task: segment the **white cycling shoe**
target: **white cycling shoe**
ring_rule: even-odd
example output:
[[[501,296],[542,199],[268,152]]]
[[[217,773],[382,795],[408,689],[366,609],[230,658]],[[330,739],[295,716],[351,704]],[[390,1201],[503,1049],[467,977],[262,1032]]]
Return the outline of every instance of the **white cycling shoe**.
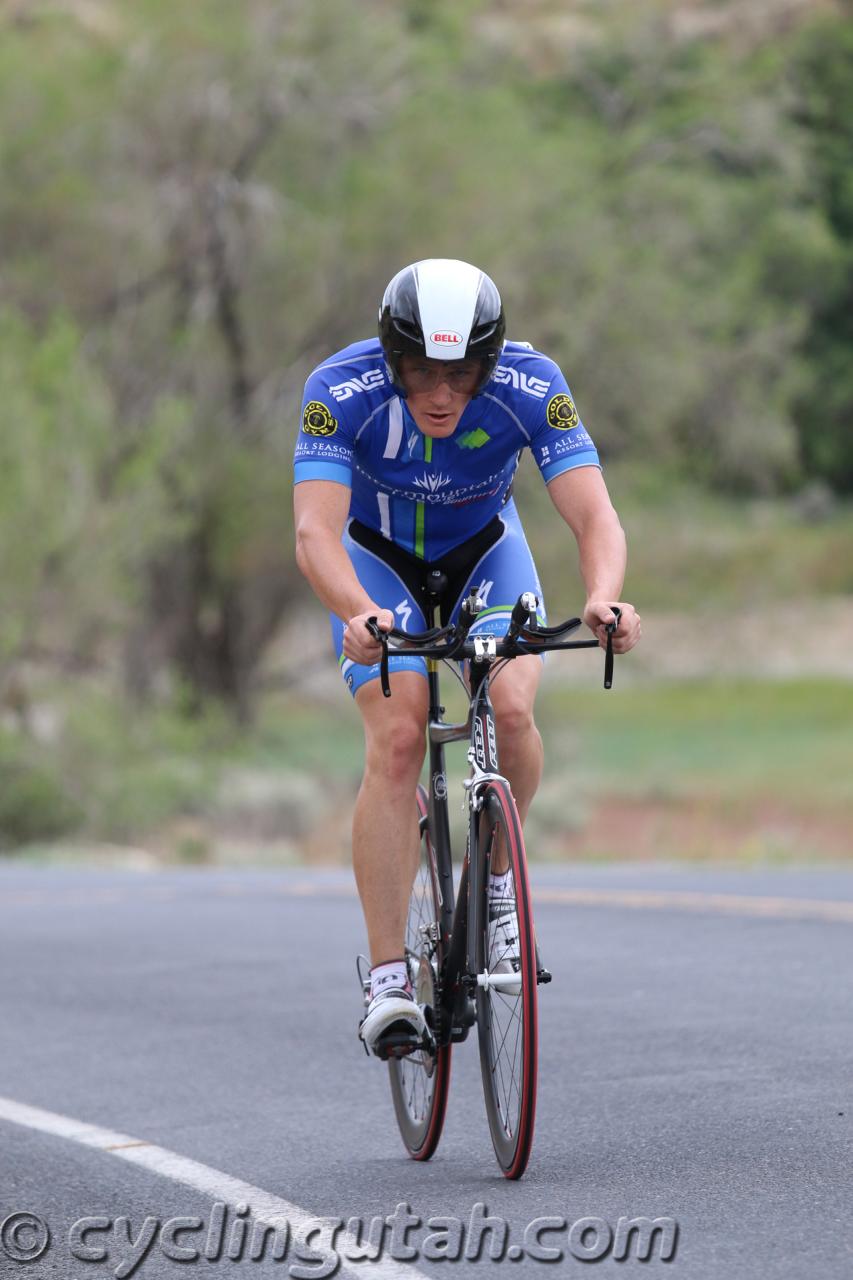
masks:
[[[359,1035],[367,1050],[384,1059],[392,1056],[400,1057],[419,1049],[428,1035],[428,1031],[422,1008],[415,1001],[410,991],[399,988],[381,991],[369,1003],[366,1014],[359,1026]]]
[[[509,996],[519,996],[522,990],[518,927],[514,901],[504,897],[495,900],[490,904],[489,917],[489,974],[493,976],[518,975],[514,981],[503,981],[500,985],[500,991]]]

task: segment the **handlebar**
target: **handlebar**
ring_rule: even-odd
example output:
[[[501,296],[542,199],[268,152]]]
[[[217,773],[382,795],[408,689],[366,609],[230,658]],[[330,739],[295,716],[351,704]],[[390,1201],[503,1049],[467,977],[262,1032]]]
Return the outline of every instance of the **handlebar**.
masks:
[[[380,629],[375,616],[368,619],[366,625],[371,634],[382,646],[380,672],[383,694],[388,698],[391,693],[388,669],[389,656],[393,653],[436,660],[469,660],[475,663],[488,664],[500,659],[509,659],[526,654],[568,649],[598,648],[599,640],[568,641],[564,639],[582,625],[581,617],[571,618],[555,627],[542,627],[536,621],[537,597],[529,592],[522,594],[513,609],[506,634],[501,637],[479,635],[469,640],[468,632],[484,606],[473,589],[463,602],[458,623],[414,634],[394,627],[388,631]],[[619,625],[622,610],[611,605],[616,620],[606,626],[607,642],[605,657],[604,689],[612,688],[614,659],[612,637]]]

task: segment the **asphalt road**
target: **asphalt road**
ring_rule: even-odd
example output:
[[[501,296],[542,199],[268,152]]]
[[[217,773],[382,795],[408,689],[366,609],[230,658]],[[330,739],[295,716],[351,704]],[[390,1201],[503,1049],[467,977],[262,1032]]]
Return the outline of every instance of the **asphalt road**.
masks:
[[[837,871],[717,871],[654,867],[533,869],[538,934],[555,982],[541,992],[541,1069],[537,1135],[529,1169],[521,1183],[505,1183],[493,1158],[482,1099],[475,1036],[455,1050],[447,1122],[439,1152],[427,1166],[408,1161],[396,1132],[384,1067],[365,1057],[354,1035],[361,1008],[353,960],[364,941],[349,874],[184,871],[153,874],[51,869],[11,864],[0,866],[0,1278],[85,1280],[132,1274],[146,1279],[195,1275],[191,1251],[225,1255],[197,1260],[204,1275],[242,1277],[329,1274],[343,1234],[305,1233],[305,1221],[393,1216],[382,1263],[351,1263],[341,1274],[386,1277],[456,1274],[668,1276],[693,1280],[729,1277],[849,1279],[853,1268],[853,873]],[[657,1235],[651,1261],[582,1260],[583,1248],[604,1250],[620,1219],[644,1216],[677,1222],[674,1257],[661,1262]],[[241,1243],[242,1202],[266,1221],[294,1213],[286,1256],[252,1261]],[[473,1219],[487,1215],[507,1222],[510,1257],[488,1258],[495,1234],[484,1236],[480,1260],[465,1260]],[[46,1251],[27,1263],[14,1257],[43,1243],[21,1213],[37,1214],[51,1231]],[[519,1255],[529,1223],[545,1217],[525,1240],[562,1254],[557,1262]],[[421,1254],[408,1263],[391,1257],[392,1228],[397,1254],[405,1244]],[[427,1254],[461,1249],[459,1261],[434,1262]],[[88,1235],[72,1228],[83,1217],[101,1219]],[[406,1212],[422,1222],[404,1232]]]

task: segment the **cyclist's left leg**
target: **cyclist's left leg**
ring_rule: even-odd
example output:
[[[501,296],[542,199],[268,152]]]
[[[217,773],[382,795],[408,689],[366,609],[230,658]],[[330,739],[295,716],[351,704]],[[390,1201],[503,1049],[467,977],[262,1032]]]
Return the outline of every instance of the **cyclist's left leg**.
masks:
[[[544,754],[542,740],[534,720],[534,704],[543,666],[541,657],[529,655],[513,660],[495,680],[491,690],[491,697],[495,713],[500,769],[509,780],[520,818],[524,823],[531,802],[539,786],[543,770]]]
[[[495,713],[500,769],[509,781],[520,817],[524,821],[542,776],[543,754],[542,741],[535,723],[533,709],[543,665],[542,657],[528,655],[511,661],[496,673],[491,685],[491,698]],[[471,633],[503,635],[507,628],[513,606],[522,592],[533,591],[539,599],[538,619],[544,625],[546,616],[538,575],[513,502],[509,501],[502,511],[503,533],[470,570],[465,587],[455,605],[451,616],[455,621],[464,595],[475,586],[486,607],[473,626]]]

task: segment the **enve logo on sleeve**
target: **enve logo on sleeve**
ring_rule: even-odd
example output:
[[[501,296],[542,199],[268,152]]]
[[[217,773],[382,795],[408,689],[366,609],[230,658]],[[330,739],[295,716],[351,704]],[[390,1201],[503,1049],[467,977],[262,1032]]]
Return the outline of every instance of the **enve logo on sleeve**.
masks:
[[[544,399],[550,386],[550,382],[533,376],[529,376],[522,372],[510,367],[498,365],[493,377],[496,382],[504,384],[511,383],[513,387],[538,399]]]
[[[386,380],[384,373],[380,370],[370,370],[360,377],[355,377],[338,384],[329,387],[330,392],[336,400],[341,401],[350,398],[353,394],[368,392],[384,384]]]
[[[303,432],[312,436],[327,437],[332,435],[337,431],[338,421],[331,413],[327,406],[318,401],[310,401],[304,408],[302,428]]]
[[[560,393],[553,397],[548,404],[546,413],[549,425],[560,430],[571,430],[579,425],[579,416],[573,401],[570,396],[564,393]]]

